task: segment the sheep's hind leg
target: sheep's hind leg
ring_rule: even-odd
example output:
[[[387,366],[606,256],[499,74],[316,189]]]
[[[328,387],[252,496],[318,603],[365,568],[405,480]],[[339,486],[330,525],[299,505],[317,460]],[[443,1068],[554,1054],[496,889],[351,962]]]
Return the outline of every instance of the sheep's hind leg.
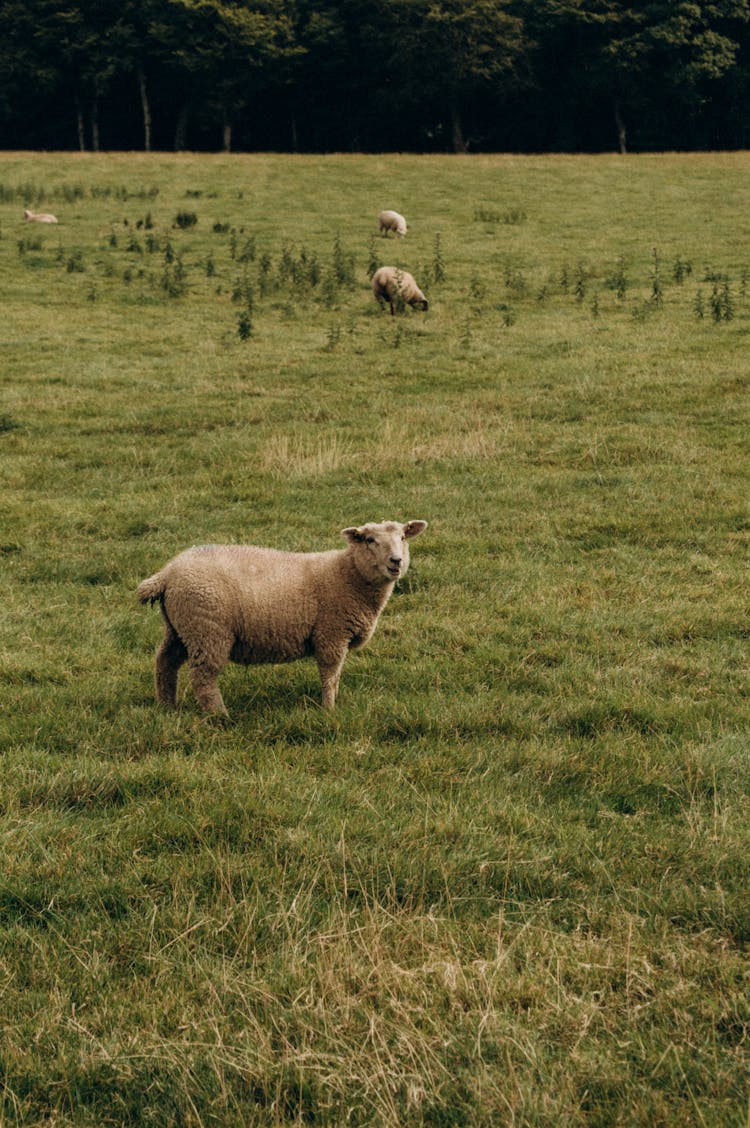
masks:
[[[218,685],[218,676],[222,667],[217,668],[213,665],[209,665],[203,660],[194,660],[190,659],[190,677],[192,689],[199,704],[204,711],[225,716],[229,716]]]
[[[162,704],[174,707],[177,702],[177,689],[179,669],[187,659],[187,651],[182,641],[174,631],[169,629],[156,654],[155,673],[155,687],[157,701]]]

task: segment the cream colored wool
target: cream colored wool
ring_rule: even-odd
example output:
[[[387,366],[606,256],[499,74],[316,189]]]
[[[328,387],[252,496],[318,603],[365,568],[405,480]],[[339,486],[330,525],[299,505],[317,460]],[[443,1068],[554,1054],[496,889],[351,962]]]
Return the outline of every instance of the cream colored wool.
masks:
[[[378,216],[379,228],[381,235],[387,236],[389,231],[393,231],[399,238],[404,238],[407,230],[407,226],[405,218],[398,212],[391,210],[382,210]]]
[[[382,266],[373,274],[372,285],[375,298],[389,303],[392,315],[396,314],[396,307],[399,300],[415,308],[426,311],[429,307],[429,303],[410,272],[391,266]]]
[[[136,591],[141,602],[160,603],[166,627],[165,637],[157,651],[155,675],[156,697],[161,704],[176,705],[178,670],[187,661],[193,693],[205,711],[227,714],[217,678],[228,661],[244,664],[280,663],[311,656],[316,658],[321,678],[323,707],[333,707],[346,654],[368,642],[397,581],[409,567],[408,540],[422,533],[427,523],[418,519],[404,524],[390,521],[343,529],[347,548],[325,552],[293,553],[249,545],[209,545],[190,548],[170,560],[161,570],[141,583]]]
[[[54,224],[58,223],[57,217],[49,213],[34,213],[26,208],[24,211],[24,219],[27,221],[34,221],[49,224]]]

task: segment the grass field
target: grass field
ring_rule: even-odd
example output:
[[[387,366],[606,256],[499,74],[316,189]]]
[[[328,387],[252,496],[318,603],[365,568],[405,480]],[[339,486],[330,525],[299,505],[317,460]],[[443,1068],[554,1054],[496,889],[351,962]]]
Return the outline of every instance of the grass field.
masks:
[[[188,156],[16,154],[0,155],[0,568],[0,800],[3,862],[0,889],[2,1125],[329,1125],[746,1126],[750,1051],[750,708],[748,672],[750,154],[605,157]],[[347,659],[335,712],[322,711],[315,663],[224,671],[228,725],[201,716],[188,690],[171,714],[153,702],[153,653],[162,633],[159,614],[136,603],[135,586],[183,546],[246,540],[300,551],[339,546],[343,526],[386,518],[430,522],[367,650]],[[430,298],[430,311],[391,317],[371,297],[368,273],[388,261],[412,271]],[[378,238],[375,215],[384,206],[403,211],[410,226],[405,242]],[[57,213],[57,227],[23,223],[23,207]]]

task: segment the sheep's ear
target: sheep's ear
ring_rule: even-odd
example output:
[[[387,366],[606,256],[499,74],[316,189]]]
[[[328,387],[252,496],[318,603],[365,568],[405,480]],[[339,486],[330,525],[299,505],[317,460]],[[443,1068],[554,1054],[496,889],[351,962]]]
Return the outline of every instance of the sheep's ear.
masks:
[[[411,538],[420,535],[427,526],[427,522],[423,520],[413,520],[403,525],[404,536],[407,538]]]
[[[347,527],[340,532],[342,536],[351,543],[356,543],[360,542],[365,538],[363,533],[358,527]]]

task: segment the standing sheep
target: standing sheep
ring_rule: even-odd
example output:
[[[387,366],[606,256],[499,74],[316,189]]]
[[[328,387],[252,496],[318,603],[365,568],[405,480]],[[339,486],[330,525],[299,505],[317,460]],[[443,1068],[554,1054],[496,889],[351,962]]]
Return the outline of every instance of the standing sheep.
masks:
[[[349,543],[346,549],[296,554],[249,545],[208,545],[186,549],[138,586],[137,593],[142,603],[159,601],[167,630],[156,656],[155,683],[158,702],[175,706],[179,668],[187,661],[194,695],[205,711],[227,715],[217,679],[228,660],[242,664],[280,663],[314,655],[321,675],[323,707],[333,707],[346,654],[368,642],[398,579],[406,573],[409,563],[408,540],[424,531],[427,522],[415,519],[405,524],[389,521],[345,528],[341,533]]]
[[[389,231],[393,231],[397,237],[403,238],[406,236],[407,226],[405,218],[397,212],[392,210],[383,210],[378,214],[379,228],[381,235],[387,236]]]
[[[25,208],[24,213],[24,219],[27,221],[34,221],[49,224],[54,224],[58,223],[57,217],[49,213],[35,213]]]
[[[389,302],[392,316],[396,314],[396,308],[399,301],[420,310],[427,311],[429,307],[428,301],[412,275],[408,272],[392,266],[381,266],[373,276],[372,283],[373,293],[376,299]]]

